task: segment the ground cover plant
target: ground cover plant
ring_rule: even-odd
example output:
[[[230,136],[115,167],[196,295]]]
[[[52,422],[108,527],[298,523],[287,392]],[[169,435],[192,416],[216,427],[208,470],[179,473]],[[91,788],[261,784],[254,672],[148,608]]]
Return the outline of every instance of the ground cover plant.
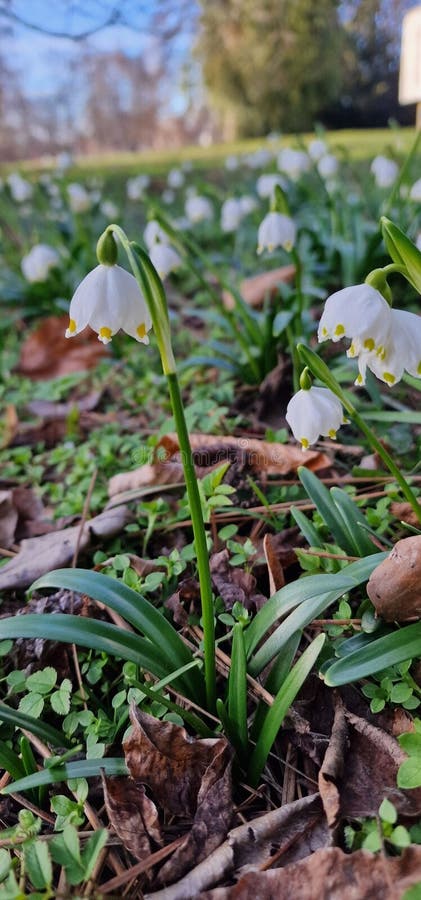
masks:
[[[4,173],[1,219],[2,382],[0,531],[1,791],[0,898],[71,896],[214,896],[282,895],[289,883],[302,898],[345,891],[349,861],[362,898],[394,886],[409,899],[419,890],[421,793],[419,703],[421,524],[419,489],[421,330],[418,303],[421,289],[419,139],[392,129],[374,153],[361,158],[332,134],[287,141],[275,136],[206,167],[190,163],[153,170],[64,171]]]

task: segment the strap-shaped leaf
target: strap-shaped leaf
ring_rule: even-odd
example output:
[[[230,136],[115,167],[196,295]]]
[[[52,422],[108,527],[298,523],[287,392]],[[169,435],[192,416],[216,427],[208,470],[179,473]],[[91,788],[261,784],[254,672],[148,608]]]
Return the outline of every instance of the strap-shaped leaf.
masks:
[[[107,776],[118,775],[129,775],[124,758],[100,758],[96,759],[87,759],[50,766],[4,787],[0,793],[5,794],[24,791],[36,787],[83,777],[87,778],[99,776],[102,770]]]
[[[23,713],[8,706],[4,703],[0,701],[0,720],[13,725],[18,728],[24,729],[43,740],[48,742],[52,747],[58,747],[71,746],[64,733],[32,716]]]
[[[144,634],[156,647],[160,657],[168,663],[167,672],[181,667],[193,661],[193,656],[171,624],[148,600],[129,587],[109,576],[88,570],[67,568],[55,570],[44,575],[32,585],[31,590],[37,590],[48,587],[60,587],[86,594],[116,612],[130,624]],[[196,672],[194,678],[188,673],[180,679],[197,697],[200,690],[201,676]]]
[[[371,642],[366,646],[335,661],[324,673],[326,684],[333,687],[352,682],[383,670],[393,665],[421,656],[421,622],[417,622]]]

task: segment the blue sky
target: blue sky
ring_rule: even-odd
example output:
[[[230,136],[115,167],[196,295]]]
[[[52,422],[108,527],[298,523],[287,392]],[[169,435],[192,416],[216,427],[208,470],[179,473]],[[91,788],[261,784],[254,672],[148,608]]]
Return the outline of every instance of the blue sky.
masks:
[[[150,30],[154,12],[164,5],[158,0],[148,0],[144,3],[134,0],[90,0],[83,2],[72,2],[65,0],[13,0],[12,7],[17,16],[49,31],[77,34],[96,27],[106,22],[112,9],[117,8],[120,16],[126,17],[134,27],[118,24],[101,29],[87,39],[87,46],[103,51],[118,51],[131,55],[141,54],[152,64],[156,49],[156,39]],[[0,25],[8,28],[7,43],[7,63],[19,73],[28,96],[34,99],[48,98],[56,81],[66,64],[77,57],[81,44],[73,40],[42,33],[6,18],[1,12],[2,4],[0,0]],[[189,33],[180,34],[175,43],[175,60],[181,63],[189,47]],[[180,97],[175,90],[172,105],[177,109],[181,104]],[[191,7],[193,12],[196,3],[192,0]]]

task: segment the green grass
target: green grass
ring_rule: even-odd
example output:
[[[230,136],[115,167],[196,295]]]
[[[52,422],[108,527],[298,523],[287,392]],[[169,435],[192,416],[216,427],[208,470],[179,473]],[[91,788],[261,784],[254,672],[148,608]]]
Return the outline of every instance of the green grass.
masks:
[[[140,152],[115,152],[78,157],[77,164],[69,173],[72,178],[81,177],[93,173],[106,175],[112,170],[128,174],[146,171],[155,174],[163,173],[186,160],[190,160],[198,168],[205,168],[219,163],[228,156],[250,153],[265,144],[264,137],[202,147],[196,145],[162,150],[148,150]],[[332,152],[345,152],[354,160],[370,159],[378,153],[383,153],[389,148],[402,154],[408,152],[415,137],[415,128],[387,128],[383,129],[371,129],[331,131],[325,137]],[[51,168],[36,159],[18,164],[8,164],[3,167],[4,171],[18,168],[30,172]],[[282,136],[278,146],[292,146],[309,142],[315,135],[309,133],[297,136],[293,135]]]

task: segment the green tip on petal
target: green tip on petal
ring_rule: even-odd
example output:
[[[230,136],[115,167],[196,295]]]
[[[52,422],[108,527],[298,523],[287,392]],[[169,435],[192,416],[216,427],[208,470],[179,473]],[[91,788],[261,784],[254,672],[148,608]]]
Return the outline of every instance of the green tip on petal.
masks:
[[[111,230],[107,229],[98,240],[96,250],[97,257],[99,264],[104,265],[112,266],[116,265],[118,256],[118,250],[116,241]]]

